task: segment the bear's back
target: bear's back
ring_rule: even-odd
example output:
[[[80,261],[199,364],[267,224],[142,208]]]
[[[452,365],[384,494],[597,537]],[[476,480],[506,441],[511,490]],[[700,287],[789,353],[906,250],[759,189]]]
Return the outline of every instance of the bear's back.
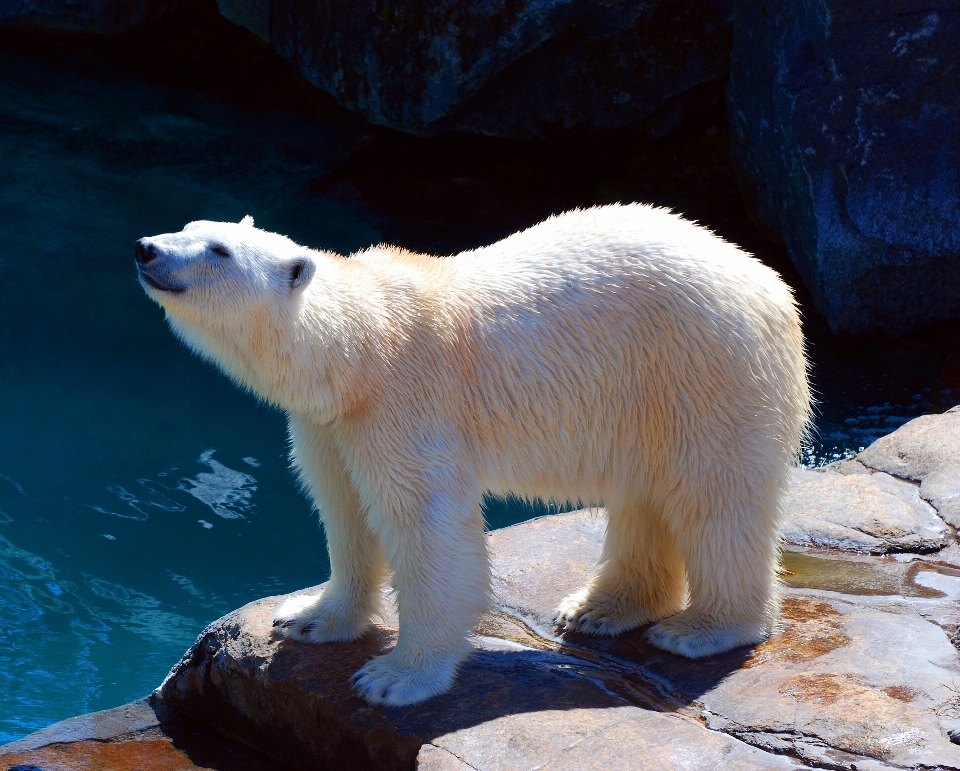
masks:
[[[639,204],[603,206],[561,214],[489,246],[445,258],[440,283],[450,289],[448,297],[467,299],[498,316],[511,309],[518,312],[556,305],[589,306],[623,312],[629,309],[645,317],[650,312],[661,320],[665,314],[711,325],[722,323],[752,326],[770,321],[790,323],[797,317],[792,293],[773,270],[711,232],[666,210]]]

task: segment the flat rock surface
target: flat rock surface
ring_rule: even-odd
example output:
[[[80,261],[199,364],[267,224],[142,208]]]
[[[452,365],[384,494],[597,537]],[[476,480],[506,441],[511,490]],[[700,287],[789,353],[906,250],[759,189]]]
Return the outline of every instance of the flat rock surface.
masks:
[[[250,740],[269,754],[318,768],[351,768],[600,769],[622,763],[631,768],[800,768],[809,764],[833,768],[960,768],[960,748],[950,743],[946,732],[960,726],[960,696],[953,683],[960,674],[957,651],[949,640],[955,626],[943,607],[956,605],[958,571],[894,559],[788,553],[781,629],[765,644],[700,661],[685,660],[650,647],[640,629],[608,640],[557,634],[551,620],[556,603],[586,580],[599,553],[606,520],[600,511],[583,511],[535,520],[490,534],[497,606],[478,626],[474,652],[452,692],[418,706],[379,710],[362,703],[349,688],[349,676],[371,656],[390,648],[397,632],[387,623],[355,643],[314,646],[271,639],[271,614],[282,597],[249,604],[211,626],[160,689],[164,703]]]
[[[858,562],[788,553],[784,560],[788,575],[779,632],[763,645],[692,663],[648,646],[640,630],[611,639],[565,638],[567,648],[584,646],[584,655],[600,654],[631,663],[637,669],[628,676],[634,687],[646,680],[645,695],[653,706],[657,696],[697,709],[707,725],[757,747],[787,753],[808,763],[844,762],[865,769],[867,761],[910,767],[919,764],[960,765],[960,748],[950,744],[945,733],[960,714],[952,682],[960,668],[946,630],[928,620],[912,606],[912,597],[956,603],[952,598],[917,581],[919,570],[891,559]],[[550,634],[552,607],[589,574],[589,563],[580,563],[575,554],[598,555],[604,519],[578,512],[561,523],[549,517],[491,535],[499,574],[498,595],[503,607],[546,636]]]

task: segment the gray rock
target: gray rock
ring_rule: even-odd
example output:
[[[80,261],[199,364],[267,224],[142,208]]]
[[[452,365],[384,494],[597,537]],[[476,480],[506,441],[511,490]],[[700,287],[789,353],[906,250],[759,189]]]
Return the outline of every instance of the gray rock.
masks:
[[[230,21],[249,30],[264,40],[269,41],[269,22],[270,0],[217,0],[217,6],[221,14]]]
[[[946,545],[950,530],[933,507],[921,499],[917,485],[897,479],[885,473],[870,473],[861,466],[864,473],[842,474],[835,471],[814,471],[807,469],[794,469],[791,487],[785,501],[784,541],[793,545],[847,550],[876,554],[905,551],[928,552],[939,550]]]
[[[820,308],[835,329],[859,333],[880,329],[897,334],[935,320],[960,316],[960,58],[960,14],[954,0],[858,2],[835,0],[740,0],[738,8],[727,95],[735,161],[741,172],[743,190],[763,221],[780,234]]]
[[[733,0],[657,0],[647,3],[596,3],[585,0],[523,0],[519,2],[463,3],[446,0],[426,4],[413,0],[361,4],[308,0],[217,0],[222,15],[270,41],[277,51],[296,65],[310,81],[371,122],[415,134],[434,135],[451,129],[519,139],[539,137],[558,127],[588,126],[597,129],[614,129],[646,122],[654,134],[665,132],[688,112],[721,99],[731,37]]]
[[[804,566],[788,575],[779,631],[761,646],[693,662],[651,649],[639,631],[601,640],[574,636],[563,640],[571,657],[584,652],[634,664],[623,673],[634,687],[634,698],[645,697],[662,710],[675,698],[696,709],[706,726],[770,752],[787,754],[818,767],[865,768],[960,764],[960,749],[950,744],[946,731],[960,726],[960,700],[952,683],[960,669],[957,652],[944,628],[925,619],[913,608],[914,596],[930,594],[916,582],[915,566],[867,558],[852,560],[835,553],[828,559],[796,555]],[[490,539],[497,570],[496,588],[502,608],[547,639],[551,632],[552,607],[586,577],[598,552],[604,521],[600,516],[580,512],[562,517],[549,517],[494,533]],[[604,681],[611,691],[622,687],[612,676]]]
[[[883,437],[859,454],[857,460],[863,465],[895,476],[920,482],[919,494],[936,508],[942,518],[955,527],[960,527],[960,405],[940,415],[929,415],[912,420],[891,434]]]
[[[86,0],[80,3],[73,0],[0,0],[0,25],[30,26],[54,29],[98,33],[116,33],[125,32],[144,25],[156,23],[177,7],[179,0]]]

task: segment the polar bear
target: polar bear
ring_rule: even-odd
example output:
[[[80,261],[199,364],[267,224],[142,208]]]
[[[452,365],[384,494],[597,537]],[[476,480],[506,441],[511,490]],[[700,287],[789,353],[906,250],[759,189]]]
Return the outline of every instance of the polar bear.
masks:
[[[243,222],[191,222],[182,231],[141,239],[135,247],[140,281],[184,342],[239,383],[287,412],[294,464],[325,525],[333,574],[323,593],[290,599],[275,612],[276,630],[291,639],[317,643],[354,640],[372,625],[388,581],[396,591],[400,626],[398,644],[357,671],[353,686],[369,703],[398,706],[416,703],[449,689],[469,647],[467,635],[490,601],[491,579],[480,502],[484,491],[605,504],[608,521],[602,557],[590,583],[561,602],[555,621],[563,631],[609,636],[644,624],[653,645],[686,657],[702,657],[761,641],[769,634],[777,612],[778,531],[783,491],[808,423],[810,398],[802,334],[792,293],[774,271],[707,230],[663,209],[633,203],[570,211],[483,248],[440,259],[382,245],[348,256],[312,250]]]

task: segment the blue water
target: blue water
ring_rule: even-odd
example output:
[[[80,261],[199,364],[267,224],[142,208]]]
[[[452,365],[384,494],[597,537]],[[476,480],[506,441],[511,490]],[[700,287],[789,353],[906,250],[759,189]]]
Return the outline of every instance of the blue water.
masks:
[[[190,219],[255,220],[310,245],[347,252],[380,241],[377,214],[303,193],[309,181],[340,163],[365,127],[357,121],[247,112],[190,92],[173,91],[108,68],[71,67],[33,54],[0,51],[0,744],[62,718],[123,703],[152,691],[206,623],[250,600],[319,583],[329,572],[322,532],[287,468],[284,418],[240,391],[177,342],[134,278],[132,246],[137,237],[180,229]],[[855,408],[825,406],[821,435],[807,460],[813,465],[857,449],[918,413],[921,399]],[[546,510],[490,500],[486,512],[491,525],[505,525]]]
[[[323,581],[329,570],[321,531],[287,469],[284,419],[241,392],[177,343],[135,279],[131,247],[138,236],[179,229],[189,219],[237,219],[251,213],[260,225],[319,246],[349,251],[380,240],[378,230],[355,210],[322,200],[303,203],[302,185],[343,159],[363,127],[348,121],[308,122],[291,116],[250,114],[185,93],[175,93],[109,73],[96,79],[29,57],[0,53],[0,690],[0,744],[69,715],[116,705],[150,692],[208,621],[249,600]]]

